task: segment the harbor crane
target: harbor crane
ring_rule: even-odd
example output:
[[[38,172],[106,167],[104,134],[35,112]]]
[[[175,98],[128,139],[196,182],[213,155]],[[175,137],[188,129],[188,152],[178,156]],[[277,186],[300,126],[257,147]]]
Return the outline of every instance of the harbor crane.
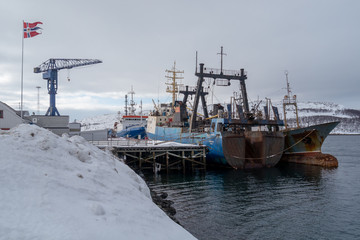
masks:
[[[47,111],[45,115],[56,116],[60,116],[60,115],[56,107],[55,97],[57,93],[58,87],[58,71],[64,69],[73,69],[71,68],[101,63],[103,61],[96,59],[69,59],[51,58],[46,61],[37,67],[34,68],[34,73],[43,73],[43,79],[47,81],[47,86],[48,92],[50,96],[50,106]]]

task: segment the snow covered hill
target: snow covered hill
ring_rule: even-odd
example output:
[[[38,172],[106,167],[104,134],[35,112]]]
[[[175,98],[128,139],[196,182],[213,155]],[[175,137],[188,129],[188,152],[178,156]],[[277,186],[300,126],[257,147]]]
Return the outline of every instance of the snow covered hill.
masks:
[[[298,102],[298,108],[299,122],[300,126],[307,126],[329,122],[336,121],[340,121],[340,123],[330,134],[360,134],[360,110],[352,109],[348,109],[341,105],[333,103],[323,102]],[[289,120],[290,125],[295,126],[295,111],[288,111],[287,116]],[[277,103],[276,106],[278,106],[281,117],[283,117],[283,109],[281,103]]]
[[[92,117],[86,118],[78,122],[81,124],[81,129],[82,131],[93,130],[107,129],[111,129],[114,127],[114,123],[117,122],[119,123],[121,118],[120,114],[112,113],[114,114],[108,114],[100,115]]]
[[[192,235],[174,222],[152,202],[149,189],[143,180],[128,167],[111,154],[100,150],[90,144],[81,137],[60,137],[42,128],[32,125],[23,124],[8,131],[0,131],[0,193],[0,239],[50,239],[54,240],[79,239],[172,239],[195,239]]]

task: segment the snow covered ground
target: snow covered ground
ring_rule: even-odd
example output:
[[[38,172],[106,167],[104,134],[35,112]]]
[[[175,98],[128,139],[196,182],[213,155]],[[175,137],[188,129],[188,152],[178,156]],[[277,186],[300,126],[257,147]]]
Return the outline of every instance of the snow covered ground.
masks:
[[[298,113],[299,117],[304,117],[304,116],[308,117],[313,116],[334,116],[344,118],[348,118],[351,117],[341,112],[345,110],[345,107],[341,105],[333,103],[327,102],[298,102]],[[287,116],[287,118],[294,118],[296,117],[295,113],[295,109],[293,108],[294,111],[288,111]],[[279,112],[283,118],[283,111],[282,102],[281,104],[280,102],[275,105],[279,108]]]
[[[23,124],[9,131],[0,131],[0,193],[0,239],[84,239],[88,240],[95,239],[195,239],[192,235],[173,221],[152,202],[149,189],[143,180],[128,167],[110,153],[102,151],[86,142],[82,137],[59,137],[46,130],[33,125],[27,125]]]
[[[111,113],[113,114],[108,114],[100,115],[83,119],[78,123],[81,123],[81,129],[82,131],[95,130],[107,129],[111,129],[114,127],[114,123],[116,122],[120,123],[121,115],[117,113]],[[119,130],[123,128],[120,125],[118,126]]]

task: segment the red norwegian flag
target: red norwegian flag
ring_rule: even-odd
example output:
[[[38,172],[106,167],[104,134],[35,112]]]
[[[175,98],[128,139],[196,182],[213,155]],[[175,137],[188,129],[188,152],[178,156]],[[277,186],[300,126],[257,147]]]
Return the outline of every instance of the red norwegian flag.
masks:
[[[35,22],[33,23],[23,22],[24,32],[24,38],[30,38],[35,36],[42,33],[40,32],[37,31],[43,29],[37,26],[38,24],[42,24],[42,22]]]

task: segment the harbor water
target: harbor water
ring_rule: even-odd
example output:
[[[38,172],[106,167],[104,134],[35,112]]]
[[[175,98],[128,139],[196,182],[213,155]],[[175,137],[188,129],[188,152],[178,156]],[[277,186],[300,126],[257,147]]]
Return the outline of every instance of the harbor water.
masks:
[[[173,206],[177,211],[176,217],[182,225],[186,229],[199,239],[360,239],[360,136],[331,136],[326,139],[322,151],[333,155],[339,160],[339,167],[334,169],[327,169],[320,167],[295,164],[290,164],[272,168],[247,171],[235,170],[208,171],[204,173],[200,172],[184,175],[180,173],[164,174],[144,174],[148,183],[155,191],[168,193],[168,199],[174,202]]]

